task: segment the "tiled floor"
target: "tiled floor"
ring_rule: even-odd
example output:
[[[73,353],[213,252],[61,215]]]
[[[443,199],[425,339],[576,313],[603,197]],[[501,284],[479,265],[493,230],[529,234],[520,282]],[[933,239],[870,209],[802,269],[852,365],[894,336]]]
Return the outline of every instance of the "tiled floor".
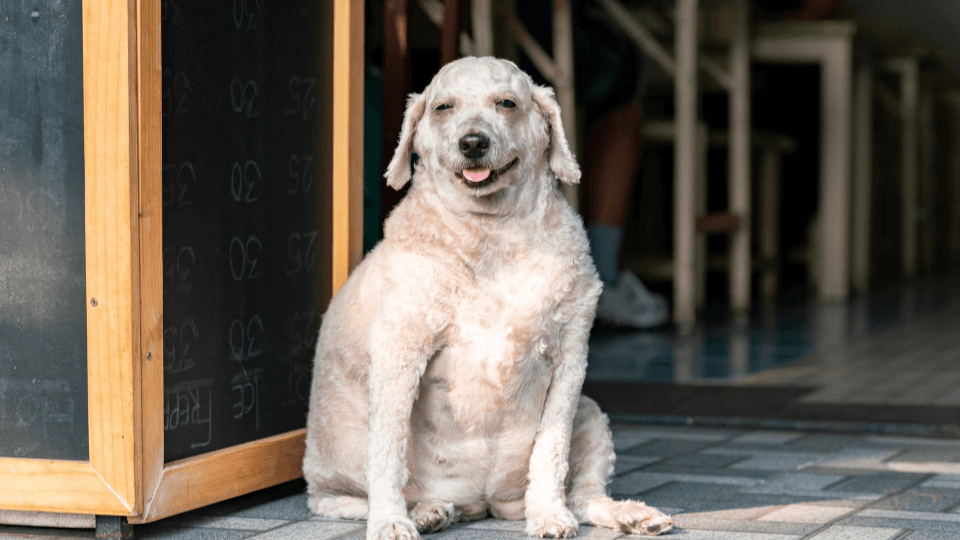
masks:
[[[614,425],[615,441],[619,457],[615,477],[609,488],[615,497],[637,498],[673,514],[677,527],[667,538],[694,540],[943,540],[960,538],[960,440],[948,440],[860,435],[838,435],[782,431],[756,431],[686,427]],[[310,515],[301,483],[293,483],[136,528],[137,539],[175,540],[256,538],[269,540],[304,539],[363,539],[364,523],[327,520]],[[489,519],[460,525],[429,537],[447,540],[523,538],[522,523]],[[0,527],[0,540],[78,537],[92,538],[92,532]],[[624,537],[619,531],[582,527],[581,538],[604,540]]]
[[[820,305],[806,300],[757,307],[748,325],[730,323],[722,309],[710,312],[692,334],[680,337],[666,331],[629,333],[596,331],[592,339],[588,381],[750,386],[755,387],[802,387],[811,390],[799,398],[802,403],[948,407],[960,407],[960,281],[954,279],[908,287],[891,288],[839,305]]]

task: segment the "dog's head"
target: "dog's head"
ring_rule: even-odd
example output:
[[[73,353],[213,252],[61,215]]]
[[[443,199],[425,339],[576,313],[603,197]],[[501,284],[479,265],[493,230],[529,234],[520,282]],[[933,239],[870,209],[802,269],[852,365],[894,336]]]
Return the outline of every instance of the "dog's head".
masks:
[[[389,186],[399,189],[413,177],[411,162],[413,153],[420,157],[415,173],[423,172],[437,184],[435,188],[441,191],[477,199],[486,197],[512,186],[520,187],[524,179],[538,178],[549,168],[555,177],[566,183],[578,183],[581,172],[569,148],[561,121],[559,107],[550,88],[538,86],[512,62],[487,57],[475,58],[459,59],[443,67],[422,94],[412,94],[408,102],[398,146],[385,174]]]

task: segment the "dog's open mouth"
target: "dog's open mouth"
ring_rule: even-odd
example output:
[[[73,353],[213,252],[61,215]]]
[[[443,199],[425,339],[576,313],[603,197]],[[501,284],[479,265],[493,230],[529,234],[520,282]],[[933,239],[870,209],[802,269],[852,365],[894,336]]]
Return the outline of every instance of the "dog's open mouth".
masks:
[[[504,174],[515,166],[518,162],[520,158],[515,158],[499,169],[492,170],[489,168],[466,168],[459,172],[455,173],[457,177],[464,181],[465,184],[473,188],[482,188],[496,182],[500,175]]]

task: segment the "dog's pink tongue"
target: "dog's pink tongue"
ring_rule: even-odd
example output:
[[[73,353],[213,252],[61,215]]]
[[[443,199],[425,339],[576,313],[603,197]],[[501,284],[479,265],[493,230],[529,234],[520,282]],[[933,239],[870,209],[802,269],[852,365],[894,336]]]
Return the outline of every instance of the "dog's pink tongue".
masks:
[[[490,169],[484,168],[480,169],[476,169],[472,170],[467,169],[463,170],[463,174],[466,179],[472,182],[480,182],[486,179],[490,174]]]

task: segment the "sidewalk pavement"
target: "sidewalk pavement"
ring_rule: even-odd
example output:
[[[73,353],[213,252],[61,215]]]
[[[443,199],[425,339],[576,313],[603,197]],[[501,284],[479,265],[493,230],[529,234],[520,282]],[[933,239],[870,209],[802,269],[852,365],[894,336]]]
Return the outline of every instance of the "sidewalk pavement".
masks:
[[[609,488],[614,496],[636,498],[673,515],[677,528],[664,538],[690,540],[960,540],[960,440],[705,428],[625,425],[613,426],[618,456],[616,475]],[[310,515],[301,482],[254,494],[147,525],[134,527],[137,540],[215,540],[364,539],[364,523],[329,520]],[[528,538],[522,533],[523,523],[491,519],[459,525],[428,537],[446,540]],[[92,536],[92,531],[74,532],[59,530],[0,527],[0,540]],[[625,537],[620,531],[582,526],[580,538],[605,540]]]

